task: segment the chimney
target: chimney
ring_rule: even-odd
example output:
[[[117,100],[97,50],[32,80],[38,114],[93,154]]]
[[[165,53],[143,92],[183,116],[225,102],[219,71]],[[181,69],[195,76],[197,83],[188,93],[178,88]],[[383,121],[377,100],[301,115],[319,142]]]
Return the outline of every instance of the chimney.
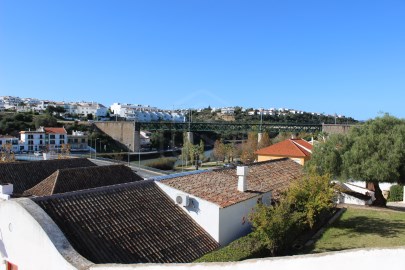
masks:
[[[237,167],[238,183],[238,191],[243,192],[245,192],[247,189],[247,177],[249,169],[247,166],[239,166]]]
[[[1,184],[0,187],[0,199],[7,200],[9,199],[13,192],[13,184]]]

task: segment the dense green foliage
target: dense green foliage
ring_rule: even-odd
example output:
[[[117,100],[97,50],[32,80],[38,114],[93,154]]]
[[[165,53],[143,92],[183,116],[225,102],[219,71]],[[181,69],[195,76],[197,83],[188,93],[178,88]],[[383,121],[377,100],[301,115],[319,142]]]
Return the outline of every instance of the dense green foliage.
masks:
[[[18,114],[11,113],[13,114],[7,113],[3,113],[1,114],[0,115],[0,134],[8,134],[17,137],[19,137],[19,132],[30,128],[34,128],[33,119],[34,115],[29,113],[16,113]]]
[[[251,216],[251,221],[254,229],[253,234],[256,237],[264,244],[272,256],[277,255],[285,254],[299,235],[313,227],[315,223],[319,222],[321,217],[332,209],[333,205],[332,201],[334,194],[333,190],[330,185],[330,177],[327,175],[322,176],[318,175],[312,170],[310,173],[304,176],[301,180],[293,182],[277,204],[273,206],[266,206],[262,204],[258,204],[255,211]]]
[[[388,115],[385,115],[368,121],[364,124],[351,130],[347,136],[338,135],[330,136],[327,141],[316,146],[313,152],[311,161],[306,164],[308,166],[315,166],[319,173],[329,173],[336,177],[340,177],[344,179],[353,179],[366,181],[374,185],[376,198],[375,205],[385,205],[385,200],[378,185],[379,182],[400,182],[405,180],[405,121]]]
[[[400,185],[394,185],[390,187],[390,192],[389,196],[388,201],[394,202],[399,201],[403,201],[403,192],[404,186]]]
[[[258,239],[251,234],[234,241],[225,247],[209,253],[194,262],[222,262],[239,261],[254,258],[258,258],[262,257],[266,255],[266,251],[264,246]]]
[[[278,115],[266,115],[260,116],[260,112],[256,110],[254,115],[249,115],[248,112],[254,109],[248,109],[244,111],[239,106],[235,107],[233,118],[238,122],[260,122],[261,120],[264,122],[271,122],[294,123],[327,123],[331,124],[335,123],[335,117],[331,116],[321,115],[315,115],[311,113],[296,114],[290,113],[285,113]],[[200,110],[192,110],[191,115],[192,122],[203,122],[224,121],[220,116],[220,110],[213,111],[210,107]],[[336,124],[347,124],[356,123],[357,121],[352,118],[348,117],[349,118],[336,118]],[[186,114],[186,118],[189,122],[190,114]]]

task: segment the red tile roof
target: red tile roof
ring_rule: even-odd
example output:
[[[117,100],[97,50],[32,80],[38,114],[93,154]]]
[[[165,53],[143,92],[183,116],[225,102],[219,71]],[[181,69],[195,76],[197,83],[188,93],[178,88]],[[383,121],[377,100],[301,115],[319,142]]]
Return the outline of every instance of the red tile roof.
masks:
[[[300,178],[302,175],[302,166],[298,164],[290,159],[285,158],[283,159],[254,163],[249,165],[249,172],[247,178],[248,182],[247,187],[247,192],[241,192],[237,190],[238,177],[236,174],[236,168],[214,170],[191,175],[181,176],[160,181],[160,182],[176,189],[216,204],[223,208],[227,207],[232,205],[255,197],[263,193],[271,191],[273,199],[278,199],[281,191],[285,190],[293,180]]]
[[[288,139],[286,140],[256,151],[256,154],[261,155],[277,156],[286,157],[307,157],[311,156],[312,149],[312,145],[306,141],[302,139]]]
[[[62,128],[56,127],[45,127],[44,129],[47,134],[67,134],[67,132],[63,126]]]

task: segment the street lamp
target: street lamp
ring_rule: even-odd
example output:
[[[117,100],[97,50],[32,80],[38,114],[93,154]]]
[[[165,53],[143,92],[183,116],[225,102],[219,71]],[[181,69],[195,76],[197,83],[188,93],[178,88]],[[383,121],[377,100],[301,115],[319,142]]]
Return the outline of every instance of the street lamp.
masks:
[[[130,166],[130,152],[131,144],[129,144],[128,147],[128,166]]]
[[[100,140],[100,138],[96,138],[95,141],[95,159],[97,159],[97,140]]]

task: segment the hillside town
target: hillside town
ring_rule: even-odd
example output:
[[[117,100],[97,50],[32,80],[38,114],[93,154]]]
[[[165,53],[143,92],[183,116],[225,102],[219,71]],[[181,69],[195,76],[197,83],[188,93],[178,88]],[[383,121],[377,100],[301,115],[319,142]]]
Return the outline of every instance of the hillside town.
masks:
[[[72,102],[41,100],[34,98],[22,98],[15,96],[0,96],[0,111],[28,112],[41,113],[45,112],[49,106],[58,110],[54,111],[68,120],[78,120],[88,118],[99,120],[106,120],[119,118],[131,121],[135,120],[140,122],[157,121],[165,121],[184,122],[190,111],[194,111],[198,114],[207,109],[205,108],[171,109],[173,110],[162,109],[148,105],[131,104],[123,103],[114,103],[109,106],[106,106],[97,102]],[[276,116],[281,117],[289,115],[299,115],[308,114],[317,117],[327,117],[346,121],[352,121],[352,119],[339,114],[329,114],[314,112],[307,112],[300,110],[284,108],[271,108],[267,109],[263,108],[245,108],[237,107],[211,108],[208,106],[210,113],[216,114],[221,120],[235,121],[234,117],[238,110],[248,116]]]
[[[319,160],[328,159],[327,144],[334,145],[336,138],[355,136],[350,132],[344,129],[336,134],[324,134],[317,139],[305,140],[292,133],[289,138],[276,142],[263,144],[268,138],[261,133],[254,137],[257,142],[253,145],[251,139],[241,145],[254,151],[252,159],[241,159],[233,163],[188,171],[167,173],[146,167],[140,167],[128,159],[128,163],[103,157],[82,157],[72,153],[92,150],[87,134],[75,130],[69,135],[64,127],[41,127],[35,130],[20,131],[20,139],[1,134],[0,141],[2,156],[0,163],[0,214],[4,217],[0,220],[1,240],[0,251],[7,269],[38,269],[45,259],[51,269],[91,269],[112,264],[171,263],[188,263],[218,260],[217,253],[225,252],[239,241],[252,241],[263,228],[260,211],[275,211],[290,200],[296,189],[311,189],[308,199],[322,194],[320,203],[307,218],[300,229],[286,229],[286,233],[293,235],[292,240],[283,239],[279,244],[252,246],[246,253],[257,252],[275,256],[297,253],[296,246],[309,246],[316,240],[312,234],[303,237],[314,226],[322,228],[322,224],[331,218],[338,218],[349,206],[370,207],[382,200],[386,201],[397,186],[389,181],[378,184],[359,178],[347,182],[307,172]],[[16,154],[25,152],[40,153],[35,161],[24,161],[16,159]],[[364,129],[376,122],[384,123],[391,120],[388,116],[357,126],[350,129]],[[290,206],[292,213],[306,213],[306,210]],[[126,125],[128,121],[115,121],[114,125]],[[124,131],[123,136],[141,139]],[[328,167],[318,167],[320,174]],[[264,225],[273,230],[278,230],[272,225]],[[304,198],[300,195],[295,200]]]
[[[405,83],[405,1],[270,1],[266,0],[246,1],[129,0],[105,1],[60,0],[56,1],[2,0],[0,4],[0,270],[360,270],[403,269],[405,254],[405,112],[403,103]]]

